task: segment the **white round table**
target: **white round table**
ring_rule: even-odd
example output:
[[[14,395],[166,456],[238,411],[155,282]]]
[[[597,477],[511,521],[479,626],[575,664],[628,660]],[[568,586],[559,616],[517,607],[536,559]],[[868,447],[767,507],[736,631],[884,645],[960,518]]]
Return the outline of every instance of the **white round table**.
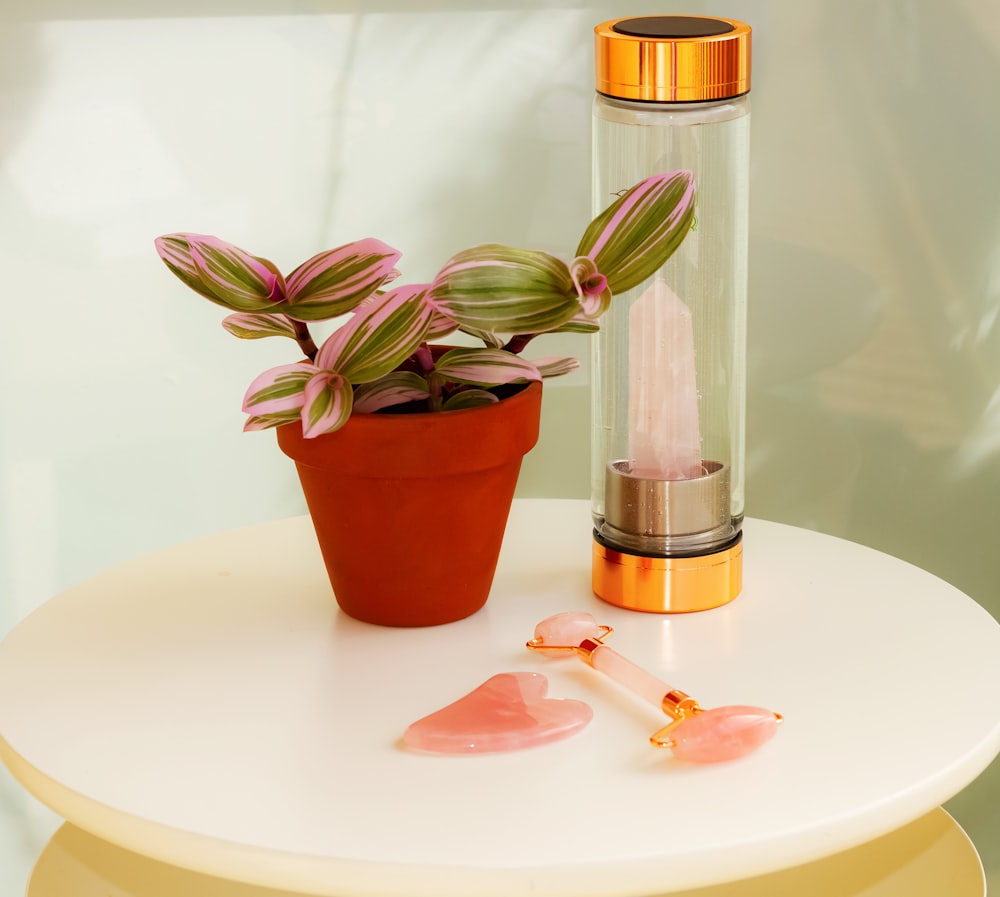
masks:
[[[56,597],[18,625],[0,645],[0,755],[23,786],[77,827],[121,848],[192,871],[275,889],[327,895],[600,897],[667,893],[765,874],[861,845],[921,818],[973,780],[1000,750],[996,687],[1000,679],[1000,625],[968,597],[919,569],[861,546],[773,523],[746,521],[745,593],[729,606],[693,615],[653,616],[619,610],[594,599],[589,588],[590,522],[585,501],[516,501],[493,593],[485,609],[461,623],[421,630],[386,630],[354,621],[336,610],[307,517],[283,520],[184,544],[115,568]],[[586,610],[615,627],[613,646],[710,707],[741,703],[767,705],[786,717],[775,739],[751,756],[725,765],[687,766],[647,743],[665,718],[577,660],[546,660],[523,648],[539,619],[565,610]],[[495,755],[450,757],[409,753],[398,742],[407,724],[463,695],[497,672],[545,672],[552,697],[587,700],[595,718],[580,734],[540,748]]]

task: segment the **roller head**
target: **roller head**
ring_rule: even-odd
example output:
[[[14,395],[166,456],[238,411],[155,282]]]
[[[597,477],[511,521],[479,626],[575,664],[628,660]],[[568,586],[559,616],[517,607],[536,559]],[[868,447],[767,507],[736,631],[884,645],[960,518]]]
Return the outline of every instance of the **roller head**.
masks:
[[[565,612],[548,617],[536,625],[534,632],[534,637],[529,644],[532,649],[544,654],[565,654],[567,649],[576,647],[586,639],[601,640],[610,633],[610,627],[599,625],[590,613],[582,612]]]

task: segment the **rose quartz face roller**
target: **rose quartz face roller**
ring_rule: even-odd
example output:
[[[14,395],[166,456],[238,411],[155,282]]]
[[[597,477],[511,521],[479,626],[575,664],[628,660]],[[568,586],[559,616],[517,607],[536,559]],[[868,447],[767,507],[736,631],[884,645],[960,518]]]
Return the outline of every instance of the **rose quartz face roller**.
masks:
[[[780,715],[764,708],[749,706],[727,706],[705,710],[692,697],[660,680],[606,645],[603,641],[614,631],[608,626],[598,625],[591,613],[569,612],[555,615],[540,622],[527,646],[530,650],[551,655],[575,654],[591,667],[604,673],[672,718],[672,722],[652,735],[649,741],[657,747],[671,748],[677,758],[700,763],[708,763],[732,760],[746,755],[773,737],[782,719]]]

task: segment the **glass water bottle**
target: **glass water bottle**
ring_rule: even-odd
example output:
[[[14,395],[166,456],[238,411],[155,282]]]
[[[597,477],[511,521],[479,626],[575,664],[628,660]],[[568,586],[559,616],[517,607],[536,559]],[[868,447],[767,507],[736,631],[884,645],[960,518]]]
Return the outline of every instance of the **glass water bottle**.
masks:
[[[621,607],[654,612],[692,611],[718,606],[736,598],[742,587],[742,521],[744,510],[745,374],[750,58],[751,28],[735,20],[694,16],[651,16],[610,20],[595,28],[596,80],[593,127],[593,202],[595,214],[607,207],[620,193],[647,176],[686,168],[694,174],[696,194],[693,225],[675,254],[648,281],[614,298],[595,340],[592,423],[593,587],[598,597]]]

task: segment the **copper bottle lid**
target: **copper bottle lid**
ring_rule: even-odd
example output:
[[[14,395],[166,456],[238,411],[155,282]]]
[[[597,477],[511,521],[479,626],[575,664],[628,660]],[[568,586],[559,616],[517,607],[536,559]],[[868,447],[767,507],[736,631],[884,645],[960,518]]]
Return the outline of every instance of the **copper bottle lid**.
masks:
[[[595,27],[596,88],[599,93],[618,99],[670,103],[717,101],[738,97],[750,91],[751,51],[751,27],[737,20],[698,16],[670,15],[621,18],[607,21]]]

